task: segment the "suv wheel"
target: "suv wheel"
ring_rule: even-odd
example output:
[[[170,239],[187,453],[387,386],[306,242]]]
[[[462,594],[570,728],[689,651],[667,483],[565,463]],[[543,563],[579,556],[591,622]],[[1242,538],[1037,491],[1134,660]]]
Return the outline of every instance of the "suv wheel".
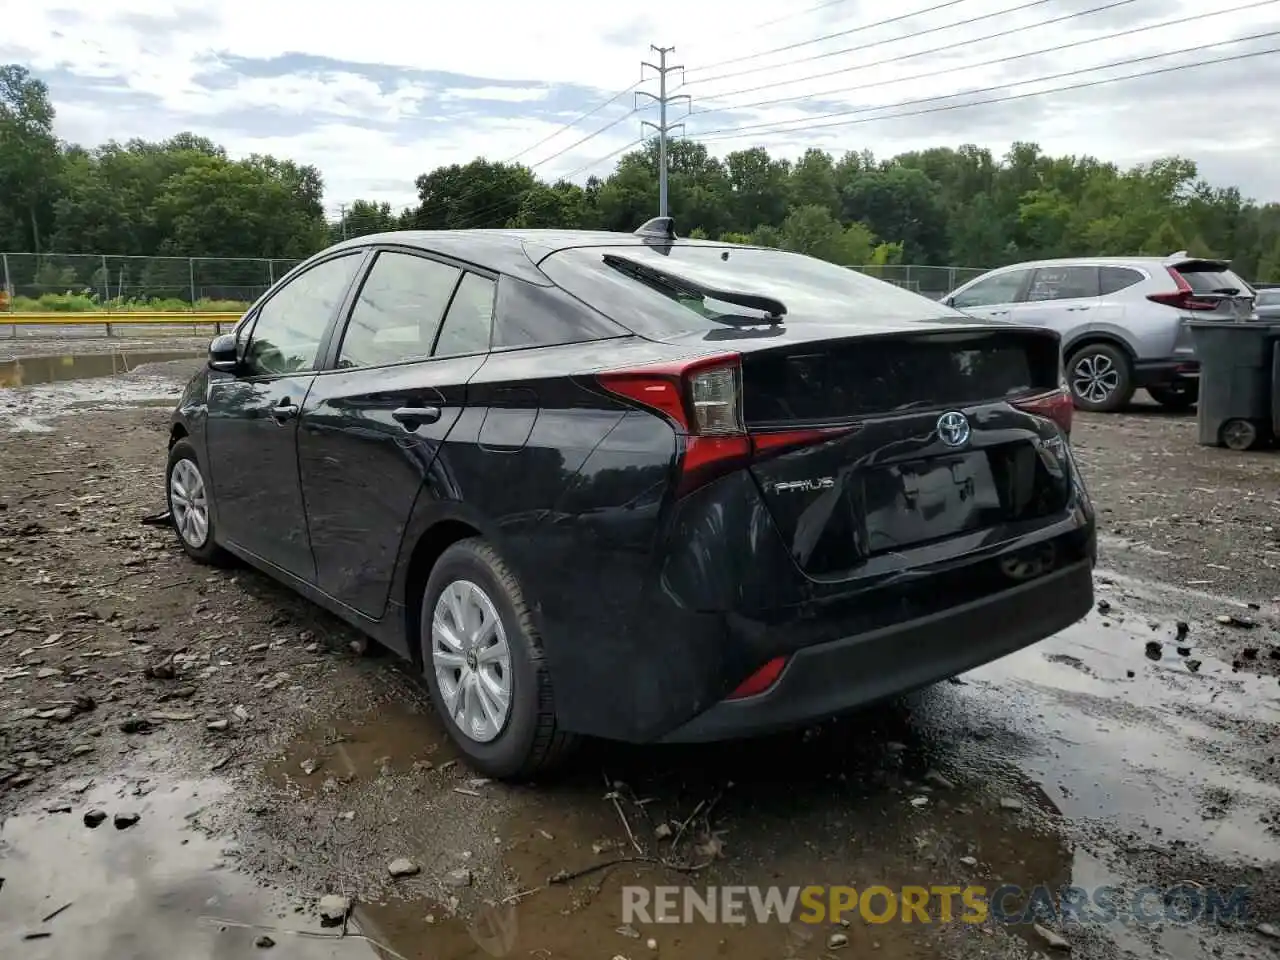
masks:
[[[1067,365],[1068,381],[1076,408],[1096,412],[1112,412],[1123,408],[1130,400],[1134,391],[1130,359],[1122,349],[1103,343],[1084,346],[1071,355]]]
[[[557,729],[551,681],[542,653],[541,641],[517,580],[495,549],[481,538],[469,538],[448,546],[433,568],[422,598],[420,629],[422,664],[434,704],[452,741],[476,770],[499,779],[523,779],[550,768],[562,761],[579,739]]]

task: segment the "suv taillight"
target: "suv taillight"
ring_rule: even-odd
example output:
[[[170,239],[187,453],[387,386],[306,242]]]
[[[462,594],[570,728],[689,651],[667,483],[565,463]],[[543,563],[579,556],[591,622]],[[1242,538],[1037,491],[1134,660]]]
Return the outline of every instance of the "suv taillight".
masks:
[[[824,440],[855,428],[788,430],[749,433],[745,428],[742,411],[742,371],[740,355],[732,353],[667,364],[655,364],[598,374],[596,380],[606,391],[640,405],[670,421],[683,446],[677,495],[681,496],[758,458]]]
[[[1217,302],[1212,300],[1204,300],[1196,298],[1193,289],[1174,267],[1165,267],[1176,286],[1176,291],[1168,293],[1149,294],[1147,298],[1153,302],[1183,310],[1194,311],[1214,311],[1217,307]]]

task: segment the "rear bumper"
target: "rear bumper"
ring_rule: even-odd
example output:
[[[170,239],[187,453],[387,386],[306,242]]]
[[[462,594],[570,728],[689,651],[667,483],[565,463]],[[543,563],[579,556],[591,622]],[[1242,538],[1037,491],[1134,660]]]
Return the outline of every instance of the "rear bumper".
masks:
[[[1174,384],[1187,381],[1199,381],[1199,361],[1171,358],[1158,360],[1137,361],[1134,366],[1134,386],[1139,388]]]
[[[664,737],[665,742],[704,742],[761,734],[814,722],[916,689],[972,669],[1042,640],[1085,617],[1093,605],[1092,563],[1086,560],[996,595],[916,620],[875,631],[801,649],[793,655],[776,683],[762,694],[741,700],[720,702]]]

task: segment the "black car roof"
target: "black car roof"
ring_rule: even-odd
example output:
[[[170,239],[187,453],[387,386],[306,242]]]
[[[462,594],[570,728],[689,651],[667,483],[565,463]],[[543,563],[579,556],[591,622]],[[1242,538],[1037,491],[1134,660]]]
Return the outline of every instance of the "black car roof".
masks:
[[[326,249],[326,254],[336,250],[377,245],[393,245],[416,248],[436,253],[495,272],[542,284],[549,282],[536,265],[547,256],[560,250],[585,246],[637,246],[655,241],[632,233],[580,230],[534,229],[474,229],[470,230],[406,230],[367,235],[343,241]],[[676,239],[675,244],[689,245],[732,246],[727,244],[695,240]]]

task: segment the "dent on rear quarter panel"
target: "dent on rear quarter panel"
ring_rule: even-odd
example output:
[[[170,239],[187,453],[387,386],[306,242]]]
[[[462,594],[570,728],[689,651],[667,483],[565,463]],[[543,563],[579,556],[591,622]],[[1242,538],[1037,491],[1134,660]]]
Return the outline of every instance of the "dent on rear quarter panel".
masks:
[[[587,459],[530,544],[529,565],[552,683],[572,694],[557,700],[557,715],[565,728],[630,740],[651,723],[649,714],[666,715],[666,664],[645,645],[651,632],[644,596],[656,572],[655,546],[661,533],[663,504],[669,487],[676,450],[675,435],[670,426],[651,414],[631,410],[624,415]]]

